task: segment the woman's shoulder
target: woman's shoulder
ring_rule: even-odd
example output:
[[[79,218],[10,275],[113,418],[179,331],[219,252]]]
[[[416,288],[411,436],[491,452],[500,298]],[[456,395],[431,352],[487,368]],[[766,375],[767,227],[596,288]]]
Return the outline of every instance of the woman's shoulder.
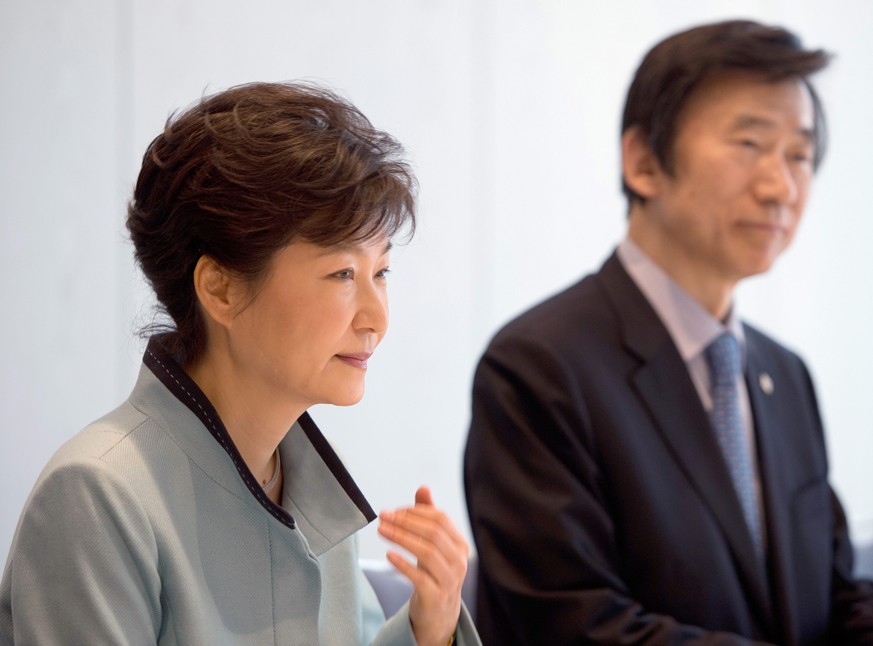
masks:
[[[128,486],[136,488],[139,478],[137,473],[150,472],[169,461],[169,453],[178,451],[178,447],[168,439],[162,427],[148,414],[126,401],[115,409],[84,427],[59,447],[49,460],[37,480],[35,490],[52,479],[75,480],[84,486]]]
[[[84,427],[59,447],[48,463],[47,468],[62,468],[78,463],[88,463],[103,458],[129,439],[130,435],[149,421],[149,417],[132,406],[128,401],[117,408]]]
[[[64,443],[49,460],[36,480],[23,510],[21,522],[22,529],[35,522],[34,518],[50,518],[54,520],[40,530],[39,535],[46,535],[63,528],[63,532],[74,534],[81,528],[90,527],[101,518],[147,527],[149,482],[162,482],[162,472],[155,473],[154,466],[167,462],[167,443],[161,440],[163,433],[148,415],[126,402],[114,410],[89,424]]]

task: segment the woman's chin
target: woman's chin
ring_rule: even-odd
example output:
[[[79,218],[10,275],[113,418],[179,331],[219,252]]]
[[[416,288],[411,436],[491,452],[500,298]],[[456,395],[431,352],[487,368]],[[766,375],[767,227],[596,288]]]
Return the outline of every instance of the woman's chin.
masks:
[[[340,394],[332,398],[328,403],[333,404],[331,405],[346,407],[354,405],[358,403],[363,399],[364,392],[363,388],[359,391],[351,392]]]

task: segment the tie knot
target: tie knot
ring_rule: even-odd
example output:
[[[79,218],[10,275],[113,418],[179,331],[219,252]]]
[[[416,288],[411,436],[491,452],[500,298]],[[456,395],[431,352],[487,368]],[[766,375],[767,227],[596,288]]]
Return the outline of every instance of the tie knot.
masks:
[[[726,332],[721,335],[706,348],[705,353],[709,366],[714,385],[733,385],[741,371],[740,351],[739,344],[734,335]]]

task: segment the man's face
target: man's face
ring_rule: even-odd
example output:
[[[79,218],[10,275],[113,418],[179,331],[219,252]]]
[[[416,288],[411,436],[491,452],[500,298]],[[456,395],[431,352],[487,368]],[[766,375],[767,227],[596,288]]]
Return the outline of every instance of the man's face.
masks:
[[[730,288],[742,278],[767,271],[792,239],[804,209],[813,173],[814,144],[813,140],[814,108],[808,89],[799,78],[771,83],[754,74],[734,73],[712,78],[697,89],[679,115],[671,174],[658,167],[654,191],[647,205],[645,226],[656,239],[654,258],[681,283],[687,280]]]

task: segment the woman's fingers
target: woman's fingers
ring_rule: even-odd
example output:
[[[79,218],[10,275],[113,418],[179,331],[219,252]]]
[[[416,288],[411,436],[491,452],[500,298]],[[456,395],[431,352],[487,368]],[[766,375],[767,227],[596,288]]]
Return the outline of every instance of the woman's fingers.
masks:
[[[393,534],[386,537],[417,555],[414,547],[432,545],[443,551],[453,551],[465,544],[462,538],[451,532],[439,518],[435,518],[429,515],[421,515],[401,510],[394,512],[384,512],[379,516],[383,526]]]
[[[383,511],[380,515],[379,534],[405,550],[417,559],[417,566],[431,574],[437,580],[452,585],[459,577],[461,584],[465,573],[469,549],[467,543],[447,516],[432,505],[432,498],[428,487],[421,487],[416,493],[416,506],[389,511]]]
[[[390,523],[393,527],[440,544],[444,537],[455,546],[464,548],[465,554],[465,559],[468,548],[466,541],[448,517],[443,512],[430,505],[418,504],[414,507],[402,508],[392,511],[385,511],[380,514],[380,519],[384,522]]]
[[[467,546],[465,542],[458,543],[440,525],[430,518],[412,518],[401,515],[400,522],[392,522],[389,514],[384,516],[379,531],[383,536],[405,550],[415,558],[417,568],[426,573],[438,584],[453,589],[461,586],[466,571],[467,559]]]
[[[434,506],[430,489],[421,486],[415,493],[415,506],[380,513],[379,533],[414,557],[416,562],[412,563],[395,550],[388,550],[387,558],[397,570],[412,582],[414,590],[410,603],[410,618],[416,638],[419,642],[444,644],[456,625],[461,602],[460,597],[467,566],[469,546],[449,518]]]
[[[416,505],[426,505],[433,506],[432,494],[428,486],[420,486],[416,492],[415,497],[415,501]]]

